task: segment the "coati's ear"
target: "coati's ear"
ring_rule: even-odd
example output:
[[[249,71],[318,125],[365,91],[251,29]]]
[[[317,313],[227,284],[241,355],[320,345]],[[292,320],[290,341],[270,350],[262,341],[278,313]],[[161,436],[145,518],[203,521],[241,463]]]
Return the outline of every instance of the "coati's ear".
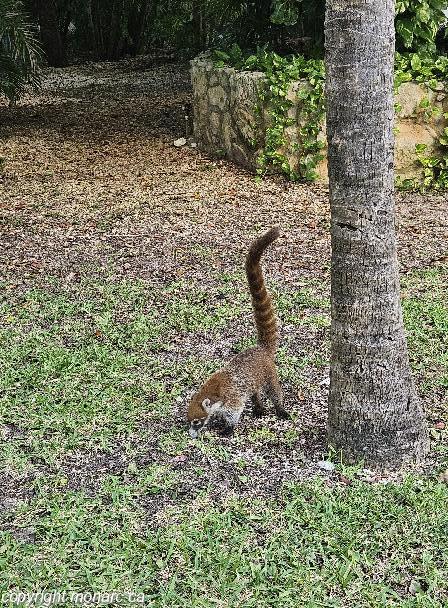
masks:
[[[205,410],[209,415],[215,412],[218,408],[222,406],[222,402],[220,401],[213,403],[208,399],[204,399],[202,403],[202,405]]]

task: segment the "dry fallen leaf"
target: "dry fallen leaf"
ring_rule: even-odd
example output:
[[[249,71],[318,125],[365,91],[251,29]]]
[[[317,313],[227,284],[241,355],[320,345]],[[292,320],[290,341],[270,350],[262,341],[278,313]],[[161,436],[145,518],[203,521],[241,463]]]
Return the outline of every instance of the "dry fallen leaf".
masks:
[[[342,474],[339,474],[338,477],[339,481],[344,484],[346,485],[350,485],[352,484],[352,480],[351,480]]]
[[[180,454],[171,459],[171,464],[176,467],[176,466],[180,466],[186,462],[187,462],[188,458],[185,454]]]

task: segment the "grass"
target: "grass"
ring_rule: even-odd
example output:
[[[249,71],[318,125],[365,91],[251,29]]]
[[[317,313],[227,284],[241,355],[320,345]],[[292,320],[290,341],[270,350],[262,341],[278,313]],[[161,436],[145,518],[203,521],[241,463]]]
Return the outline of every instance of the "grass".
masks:
[[[265,500],[232,496],[215,501],[210,467],[236,465],[239,482],[250,489],[253,462],[264,468],[263,450],[294,449],[301,433],[288,428],[278,441],[276,431],[254,425],[246,439],[237,437],[231,447],[213,434],[195,446],[199,459],[193,467],[178,470],[173,462],[192,448],[185,430],[173,417],[173,407],[222,361],[213,349],[238,330],[237,351],[253,343],[251,312],[241,275],[228,275],[209,292],[192,283],[178,282],[160,288],[144,282],[85,281],[73,285],[50,283],[47,290],[33,290],[18,298],[6,294],[0,303],[0,427],[13,434],[0,444],[3,473],[30,492],[30,499],[16,498],[3,514],[0,542],[0,589],[132,590],[145,592],[147,606],[216,608],[313,607],[381,607],[428,608],[448,606],[448,487],[434,478],[410,478],[401,484],[368,485],[348,471],[352,483],[327,485],[320,479],[288,485],[277,495]],[[438,402],[436,416],[448,423],[446,395],[448,384],[448,268],[413,274],[403,282],[403,306],[412,363],[421,391]],[[319,378],[328,362],[328,302],[312,284],[296,292],[274,293],[282,323],[314,341],[311,353],[304,344],[297,353],[294,333],[287,335],[278,354],[282,381],[298,392],[314,373]],[[121,473],[100,475],[93,491],[69,486],[70,473],[63,465],[67,456],[112,453],[120,447],[126,460]],[[442,428],[435,438],[440,467],[447,466],[446,432]],[[182,497],[182,487],[188,477],[198,486],[194,497]],[[141,457],[147,445],[153,446],[155,456],[144,464]],[[249,445],[254,450],[252,461],[245,456]],[[156,506],[148,512],[147,500]]]
[[[188,357],[180,364],[175,360],[162,362],[157,353],[172,349],[171,339],[183,331],[193,331],[199,322],[196,317],[199,306],[186,300],[173,305],[176,292],[172,288],[158,292],[142,284],[131,285],[126,282],[119,284],[107,283],[103,285],[86,284],[77,291],[62,293],[29,292],[20,303],[3,301],[0,308],[0,317],[2,321],[0,362],[3,372],[0,382],[0,413],[3,423],[12,423],[28,433],[28,452],[51,462],[61,452],[81,447],[107,449],[116,436],[132,432],[143,416],[164,416],[189,383],[189,378],[205,374],[215,367],[213,362]],[[223,313],[204,325],[210,329],[221,327]],[[159,311],[150,305],[153,298],[159,302]]]
[[[409,348],[414,369],[425,378],[420,387],[424,390],[436,384],[448,388],[448,268],[416,273],[404,282],[404,293],[405,297],[403,305],[405,321],[408,333]]]
[[[443,607],[448,599],[448,487],[433,480],[408,479],[403,484],[369,485],[356,481],[349,486],[330,488],[317,479],[301,484],[289,485],[276,500],[262,501],[231,498],[216,506],[205,496],[199,496],[193,504],[166,508],[156,529],[149,527],[138,498],[146,492],[160,491],[175,482],[158,470],[142,471],[134,484],[124,484],[116,477],[107,477],[95,497],[78,492],[56,493],[52,484],[39,483],[36,497],[15,515],[22,526],[33,526],[38,542],[25,546],[8,535],[4,535],[0,556],[0,582],[3,589],[14,587],[31,590],[47,588],[62,590],[130,590],[145,593],[147,605],[162,607],[199,606],[205,608],[220,606],[257,607],[295,607],[300,597],[300,606],[364,607]]]

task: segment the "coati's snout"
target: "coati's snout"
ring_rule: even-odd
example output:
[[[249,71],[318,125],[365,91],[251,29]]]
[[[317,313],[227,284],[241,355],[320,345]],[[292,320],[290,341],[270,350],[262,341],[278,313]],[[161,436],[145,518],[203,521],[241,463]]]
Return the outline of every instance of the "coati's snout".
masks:
[[[195,419],[190,422],[189,433],[190,437],[194,439],[198,438],[205,425],[205,419],[201,420],[202,419]]]
[[[203,399],[202,402],[198,401],[196,394],[191,401],[188,408],[187,417],[190,423],[189,432],[190,437],[194,439],[198,438],[200,433],[207,425],[213,415],[222,404],[221,402],[211,403],[210,399]]]

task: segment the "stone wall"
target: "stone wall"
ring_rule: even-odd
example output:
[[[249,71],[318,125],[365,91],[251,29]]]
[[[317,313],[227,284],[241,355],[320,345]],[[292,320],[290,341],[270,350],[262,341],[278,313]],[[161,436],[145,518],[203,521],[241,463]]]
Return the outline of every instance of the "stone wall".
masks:
[[[239,72],[231,68],[215,68],[208,60],[196,59],[191,62],[192,67],[191,72],[194,97],[193,105],[194,117],[194,135],[199,147],[213,155],[224,156],[251,170],[255,169],[257,153],[262,149],[265,127],[263,119],[255,113],[255,108],[259,103],[259,97],[266,85],[264,74],[259,72]]]
[[[266,127],[270,123],[267,102],[261,105],[260,96],[266,89],[267,85],[263,72],[241,72],[231,68],[216,68],[208,59],[198,58],[191,61],[191,73],[194,97],[193,103],[194,117],[194,136],[199,147],[213,156],[225,157],[252,171],[256,171],[256,159],[264,147]],[[402,177],[417,177],[422,172],[415,160],[415,144],[426,143],[429,152],[439,152],[438,139],[447,123],[442,114],[448,111],[448,103],[441,84],[439,91],[433,91],[418,83],[410,82],[401,85],[396,100],[401,107],[396,116],[396,174]],[[300,156],[300,127],[303,119],[301,104],[296,92],[302,87],[308,86],[306,82],[293,82],[289,88],[288,97],[293,104],[287,113],[294,122],[284,132],[286,143],[280,152],[286,156],[293,170],[297,167]],[[439,109],[439,115],[428,118],[421,103],[427,98],[432,106]],[[316,169],[321,181],[327,181],[327,165],[325,157]],[[325,122],[318,137],[325,142]]]

